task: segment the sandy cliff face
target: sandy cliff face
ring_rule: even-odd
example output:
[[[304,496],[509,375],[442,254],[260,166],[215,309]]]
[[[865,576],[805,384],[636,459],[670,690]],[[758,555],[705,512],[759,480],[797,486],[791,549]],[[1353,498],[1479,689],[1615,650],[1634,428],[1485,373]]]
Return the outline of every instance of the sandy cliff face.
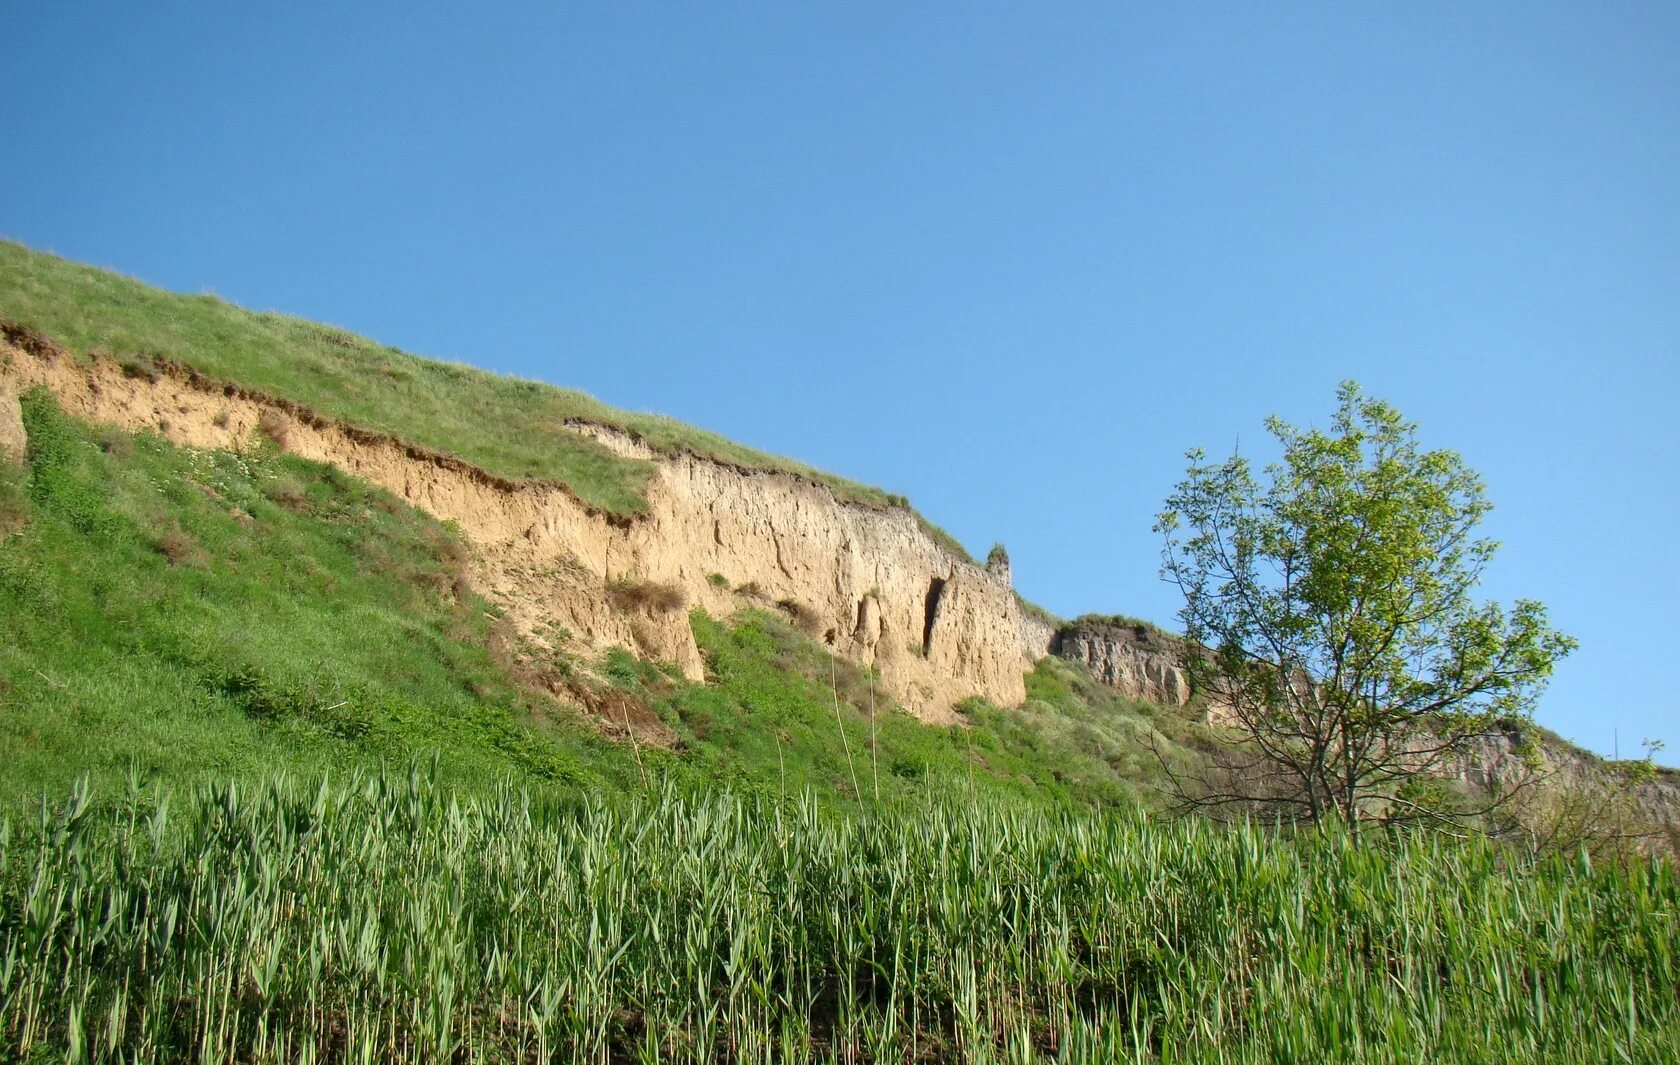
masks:
[[[4,381],[0,381],[0,461],[21,462],[25,454],[27,442],[18,401],[7,389]]]
[[[667,596],[626,596],[613,583],[669,585],[717,615],[753,602],[784,610],[842,656],[880,669],[885,686],[924,721],[952,720],[952,704],[972,695],[1013,706],[1025,698],[1022,674],[1035,658],[1023,640],[1023,617],[1005,579],[949,554],[923,532],[910,512],[841,502],[827,488],[792,475],[739,469],[691,456],[657,456],[627,437],[594,427],[577,427],[611,446],[655,461],[645,517],[609,517],[583,505],[562,486],[512,482],[390,437],[320,418],[287,402],[210,380],[179,367],[133,376],[108,359],[78,360],[38,337],[10,328],[0,342],[0,383],[14,394],[45,385],[74,416],[131,429],[150,429],[183,446],[249,447],[260,428],[294,454],[333,465],[383,487],[441,519],[453,521],[481,552],[475,579],[526,633],[545,643],[568,639],[593,651],[617,644],[677,664],[693,679],[704,669],[682,609]]]
[[[1637,820],[1676,835],[1675,843],[1680,845],[1680,771],[1659,768],[1649,778],[1627,785],[1603,759],[1547,735],[1535,736],[1535,764],[1530,765],[1520,747],[1523,736],[1518,732],[1488,734],[1471,741],[1462,753],[1445,765],[1446,775],[1476,791],[1503,793],[1536,776],[1544,788],[1560,792],[1592,795],[1623,794]]]
[[[1183,666],[1183,642],[1143,625],[1110,620],[1081,619],[1061,628],[1052,641],[1052,651],[1065,658],[1084,664],[1099,681],[1116,688],[1129,697],[1174,707],[1187,705],[1191,695],[1189,677]]]
[[[1028,661],[1035,662],[1039,659],[1057,653],[1060,639],[1060,630],[1056,624],[1044,618],[1035,616],[1023,611],[1021,617],[1020,635],[1022,652]]]

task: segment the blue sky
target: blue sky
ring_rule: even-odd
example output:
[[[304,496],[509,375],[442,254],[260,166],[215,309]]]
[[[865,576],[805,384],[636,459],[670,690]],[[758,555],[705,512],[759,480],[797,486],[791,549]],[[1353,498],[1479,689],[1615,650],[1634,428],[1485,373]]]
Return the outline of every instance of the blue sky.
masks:
[[[620,406],[661,411],[902,493],[977,551],[1004,540],[1023,591],[1061,614],[1122,611],[1171,623],[1175,593],[1160,582],[1152,519],[1194,447],[1259,450],[1264,415],[1323,422],[1339,379],[1354,378],[1419,422],[1425,444],[1457,449],[1486,477],[1502,551],[1484,588],[1491,597],[1539,597],[1582,643],[1540,706],[1540,721],[1600,751],[1630,753],[1646,735],[1680,743],[1674,671],[1680,321],[1680,6],[1659,4],[1113,6],[1109,5],[380,5],[68,4],[0,10],[11,70],[1,102],[0,234],[174,288],[329,321],[410,349],[582,388]]]

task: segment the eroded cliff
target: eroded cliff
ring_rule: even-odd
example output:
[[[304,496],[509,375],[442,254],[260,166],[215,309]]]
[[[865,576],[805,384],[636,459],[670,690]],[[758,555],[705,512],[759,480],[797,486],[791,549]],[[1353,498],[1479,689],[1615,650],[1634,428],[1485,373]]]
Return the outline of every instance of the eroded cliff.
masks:
[[[781,609],[843,657],[879,669],[884,686],[915,715],[932,722],[953,720],[953,704],[972,695],[1013,706],[1024,699],[1023,673],[1036,657],[1024,638],[1027,626],[1006,578],[953,555],[925,532],[910,511],[842,501],[827,487],[793,474],[743,469],[696,456],[655,454],[624,434],[585,424],[573,427],[616,449],[652,463],[645,516],[613,517],[584,505],[563,485],[511,481],[383,434],[325,419],[285,400],[217,381],[165,361],[137,370],[100,357],[77,357],[21,327],[6,327],[0,346],[0,378],[11,393],[46,386],[68,412],[88,420],[156,432],[177,444],[240,449],[264,435],[287,450],[366,479],[459,528],[479,550],[474,579],[533,640],[599,650],[618,644],[678,665],[692,679],[704,669],[681,605],[694,602],[719,615],[751,603]]]
[[[1190,678],[1183,665],[1183,641],[1141,622],[1118,618],[1087,617],[1078,619],[1058,629],[1048,645],[1051,652],[1086,666],[1097,680],[1116,688],[1128,697],[1180,708],[1191,700]]]

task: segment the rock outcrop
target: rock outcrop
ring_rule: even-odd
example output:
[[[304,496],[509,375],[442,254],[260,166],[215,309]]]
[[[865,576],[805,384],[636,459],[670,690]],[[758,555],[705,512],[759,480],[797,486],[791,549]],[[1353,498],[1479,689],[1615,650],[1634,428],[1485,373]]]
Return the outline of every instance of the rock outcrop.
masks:
[[[1600,818],[1629,817],[1638,826],[1653,828],[1676,837],[1670,843],[1680,846],[1680,771],[1655,766],[1631,780],[1614,764],[1539,729],[1521,731],[1514,729],[1477,737],[1444,766],[1445,775],[1476,793],[1504,794],[1533,779],[1545,794],[1583,796],[1589,801],[1616,801],[1625,804],[1624,810],[1603,809],[1583,812]]]
[[[1087,617],[1064,625],[1053,637],[1049,648],[1061,657],[1084,664],[1098,680],[1113,687],[1130,697],[1172,707],[1186,706],[1191,696],[1189,676],[1183,665],[1183,641],[1143,623],[1123,619]]]
[[[583,504],[563,485],[511,481],[389,436],[326,419],[287,401],[212,379],[171,363],[137,375],[105,357],[78,358],[26,330],[8,326],[0,338],[0,381],[17,393],[38,385],[49,388],[68,412],[88,420],[156,432],[181,446],[249,448],[260,432],[299,456],[331,464],[380,486],[439,518],[455,522],[480,553],[475,581],[535,641],[565,639],[596,652],[614,644],[677,664],[693,679],[705,669],[680,604],[695,603],[720,616],[752,603],[783,611],[841,656],[880,670],[883,685],[917,716],[930,721],[954,721],[953,704],[973,695],[1011,706],[1025,700],[1023,673],[1036,659],[1023,642],[1023,614],[1006,578],[947,551],[921,529],[913,513],[903,508],[879,509],[838,499],[827,487],[790,474],[738,468],[695,456],[657,454],[622,433],[593,426],[574,427],[616,450],[648,459],[655,470],[646,487],[647,513],[634,518],[603,514]],[[631,585],[659,586],[660,595],[613,594]]]

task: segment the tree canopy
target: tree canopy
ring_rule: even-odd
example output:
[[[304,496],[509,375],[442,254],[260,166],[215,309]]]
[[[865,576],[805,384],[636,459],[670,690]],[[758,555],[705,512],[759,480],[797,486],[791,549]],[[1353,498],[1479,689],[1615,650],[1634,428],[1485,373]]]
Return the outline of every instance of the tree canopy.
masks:
[[[1265,422],[1283,455],[1258,474],[1240,453],[1216,463],[1192,449],[1186,475],[1169,498],[1155,528],[1164,535],[1163,576],[1181,590],[1191,686],[1240,734],[1243,758],[1183,794],[1195,805],[1256,805],[1304,820],[1339,818],[1355,828],[1368,818],[1397,819],[1434,812],[1416,799],[1420,781],[1462,755],[1473,739],[1528,718],[1554,666],[1576,643],[1550,627],[1543,604],[1520,598],[1508,608],[1473,596],[1497,544],[1475,533],[1490,508],[1481,478],[1454,452],[1421,447],[1414,424],[1349,381],[1338,390],[1339,406],[1328,430],[1297,428],[1274,416]]]

